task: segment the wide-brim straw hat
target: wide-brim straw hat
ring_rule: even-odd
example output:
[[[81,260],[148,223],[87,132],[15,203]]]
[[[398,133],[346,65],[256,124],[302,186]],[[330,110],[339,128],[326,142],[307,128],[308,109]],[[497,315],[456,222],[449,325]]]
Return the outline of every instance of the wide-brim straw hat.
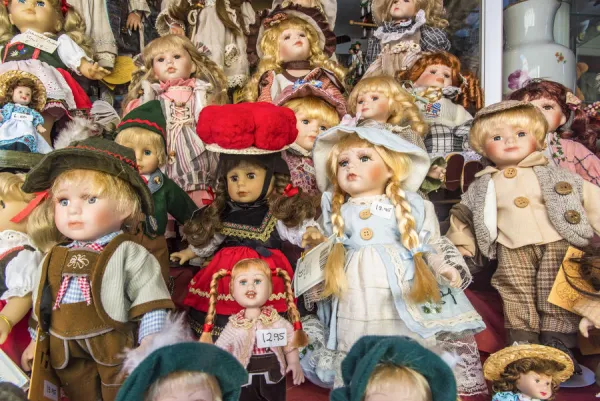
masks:
[[[11,70],[0,75],[0,98],[5,99],[5,101],[6,102],[12,102],[12,99],[6,99],[6,93],[8,92],[8,88],[21,79],[27,78],[33,81],[37,96],[32,97],[29,107],[39,112],[40,112],[44,109],[46,102],[46,88],[40,79],[36,76],[28,72],[19,70]]]

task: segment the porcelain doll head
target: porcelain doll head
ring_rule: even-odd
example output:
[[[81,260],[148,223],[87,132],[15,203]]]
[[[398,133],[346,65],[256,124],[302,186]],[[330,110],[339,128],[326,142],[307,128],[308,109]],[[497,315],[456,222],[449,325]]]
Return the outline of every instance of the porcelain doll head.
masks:
[[[381,123],[388,123],[394,125],[410,125],[413,131],[423,136],[429,130],[428,125],[424,121],[410,94],[404,90],[394,78],[386,76],[380,76],[361,79],[353,89],[348,100],[349,111],[356,116],[360,113],[362,119],[371,119]]]
[[[210,301],[203,331],[200,341],[207,343],[212,342],[212,326],[216,310],[216,304],[218,293],[218,284],[220,279],[226,276],[231,276],[230,287],[230,292],[233,297],[245,310],[262,308],[272,294],[272,276],[278,276],[283,279],[285,286],[288,318],[294,326],[294,334],[290,344],[295,347],[307,346],[308,340],[300,322],[300,315],[297,309],[291,283],[291,279],[285,270],[278,268],[273,269],[264,261],[260,259],[243,259],[236,263],[230,271],[222,269],[215,273],[211,281],[210,292]]]
[[[425,378],[418,372],[405,366],[386,363],[378,365],[373,371],[367,384],[363,401],[432,401],[430,386]]]
[[[222,396],[218,381],[214,376],[203,372],[183,371],[178,371],[170,374],[153,383],[143,401],[222,401]]]
[[[293,99],[283,105],[293,110],[296,116],[297,122],[298,136],[295,143],[306,151],[311,151],[317,135],[336,125],[340,122],[339,116],[335,109],[323,100],[313,96]]]
[[[24,182],[25,176],[20,174],[15,174],[4,172],[0,172],[0,231],[9,230],[23,232],[27,232],[27,220],[26,218],[17,222],[10,221],[28,206],[29,202],[35,198],[35,194],[30,194],[24,193],[21,189]]]
[[[41,81],[32,74],[22,71],[11,71],[0,75],[0,104],[12,103],[27,106],[39,112],[42,111],[46,103],[46,91]]]
[[[0,41],[7,42],[16,34],[13,30],[13,26],[20,32],[24,32],[28,29],[38,33],[45,33],[47,32],[56,34],[62,32],[68,34],[88,55],[92,54],[92,43],[91,39],[85,35],[85,24],[80,14],[65,0],[5,0],[0,6]]]
[[[424,11],[426,22],[428,25],[440,28],[444,28],[448,25],[448,21],[442,18],[445,13],[442,2],[438,0],[374,0],[372,5],[374,18],[378,22],[399,22],[414,18],[420,10]]]
[[[536,79],[528,82],[521,88],[512,93],[509,97],[512,100],[518,100],[530,102],[540,109],[548,121],[548,128],[549,132],[558,132],[562,138],[575,140],[581,143],[593,152],[596,152],[596,143],[600,129],[594,124],[590,122],[587,115],[579,106],[572,93],[569,89],[557,82]]]
[[[469,142],[472,148],[478,153],[486,157],[499,168],[505,168],[511,166],[515,166],[533,152],[542,150],[547,130],[547,123],[542,113],[534,106],[525,102],[511,101],[504,101],[482,109],[475,117],[470,133]]]

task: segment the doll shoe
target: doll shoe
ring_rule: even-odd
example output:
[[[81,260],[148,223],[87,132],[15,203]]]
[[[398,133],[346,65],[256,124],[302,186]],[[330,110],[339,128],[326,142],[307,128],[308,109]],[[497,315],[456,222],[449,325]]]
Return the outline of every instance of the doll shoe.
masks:
[[[468,188],[473,182],[476,178],[475,175],[479,172],[484,169],[483,165],[478,161],[469,161],[465,163],[462,176],[461,188],[463,193],[467,191]]]
[[[544,344],[545,345],[557,349],[565,353],[569,356],[573,363],[574,367],[574,375],[582,375],[582,369],[580,365],[579,365],[570,349],[558,338],[553,338]]]
[[[454,153],[447,156],[446,159],[447,164],[446,169],[446,177],[445,186],[447,190],[451,191],[455,191],[460,188],[461,183],[461,179],[464,165],[464,157],[458,153]]]

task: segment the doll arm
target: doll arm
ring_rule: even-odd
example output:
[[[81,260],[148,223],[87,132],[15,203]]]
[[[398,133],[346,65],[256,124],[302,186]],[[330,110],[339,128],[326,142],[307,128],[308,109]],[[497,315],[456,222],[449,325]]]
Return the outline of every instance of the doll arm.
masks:
[[[278,220],[277,223],[276,228],[283,241],[287,241],[297,246],[301,246],[303,237],[308,228],[312,227],[316,228],[320,233],[322,230],[318,223],[313,219],[307,219],[300,225],[296,227],[287,227],[282,221]]]
[[[220,234],[215,234],[215,236],[205,245],[201,247],[195,247],[191,245],[183,251],[179,252],[175,252],[170,255],[170,260],[175,261],[179,260],[181,266],[194,257],[200,257],[205,259],[213,255],[225,238],[226,237]]]
[[[31,293],[29,293],[21,297],[12,297],[8,299],[6,304],[0,313],[0,344],[3,344],[6,340],[12,329],[15,325],[23,319],[32,306],[32,300]]]
[[[35,110],[33,110],[32,108],[31,113],[33,117],[33,123],[34,127],[43,126],[44,122],[44,119],[40,113]]]
[[[191,218],[194,212],[198,208],[197,206],[187,193],[171,180],[165,176],[163,178],[166,191],[166,200],[167,212],[174,217],[177,222],[183,225],[186,222]]]
[[[84,50],[67,35],[63,34],[57,38],[58,43],[57,52],[59,57],[68,68],[76,72],[78,75],[82,75],[89,79],[98,80],[109,74],[109,71],[101,67],[89,57],[87,55]]]
[[[450,219],[450,226],[446,236],[460,251],[462,249],[470,253],[470,255],[466,255],[461,251],[464,256],[474,256],[476,249],[476,239],[469,225],[461,220],[455,215],[453,210],[451,210]]]
[[[450,50],[451,44],[445,32],[441,29],[425,25],[424,24],[421,28],[421,39],[420,43],[422,51],[439,51],[443,50],[448,51]]]
[[[151,11],[148,5],[146,0],[128,0],[128,9],[129,13],[132,13],[136,12],[143,13],[144,16],[147,17],[149,16]]]
[[[294,334],[294,330],[292,324],[288,321],[282,318],[281,322],[286,329],[288,343],[283,349],[285,356],[287,366],[286,373],[292,372],[292,377],[294,385],[301,385],[304,381],[304,374],[300,365],[299,354],[298,348],[290,346],[290,342],[292,341]]]
[[[248,30],[250,26],[256,22],[256,13],[252,6],[250,1],[244,1],[241,6],[242,17],[245,25],[244,29]]]
[[[590,183],[587,181],[583,181],[583,205],[586,212],[587,217],[594,231],[598,235],[600,235],[600,202],[597,201],[600,199],[600,187]]]
[[[11,119],[13,110],[15,105],[12,103],[7,103],[2,107],[2,111],[1,114],[2,120],[1,122],[3,123]]]
[[[332,192],[323,192],[321,199],[321,208],[322,212],[321,219],[321,224],[323,228],[323,234],[328,237],[333,234],[332,224],[331,220],[332,200]]]

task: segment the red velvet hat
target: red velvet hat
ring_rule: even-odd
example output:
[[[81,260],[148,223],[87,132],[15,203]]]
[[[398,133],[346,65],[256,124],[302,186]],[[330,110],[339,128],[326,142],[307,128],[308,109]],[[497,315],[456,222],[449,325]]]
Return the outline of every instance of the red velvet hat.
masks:
[[[298,132],[296,126],[296,117],[290,108],[276,106],[270,103],[259,102],[214,106],[205,106],[200,113],[196,129],[197,133],[209,151],[225,154],[240,154],[255,155],[275,153],[288,148],[296,139]]]

